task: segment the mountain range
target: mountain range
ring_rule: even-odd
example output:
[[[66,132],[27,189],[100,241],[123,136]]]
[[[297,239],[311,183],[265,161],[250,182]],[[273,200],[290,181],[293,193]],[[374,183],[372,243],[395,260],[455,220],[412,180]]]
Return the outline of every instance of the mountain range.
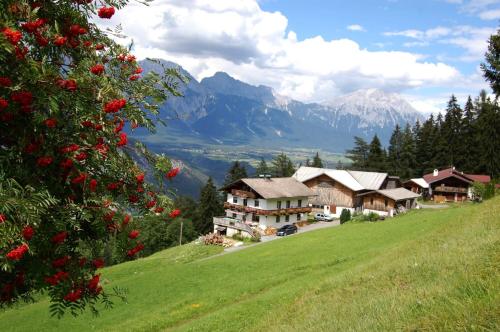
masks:
[[[217,145],[237,145],[279,148],[284,147],[321,149],[333,152],[343,152],[353,144],[353,136],[360,136],[368,140],[376,133],[383,143],[387,142],[396,123],[403,126],[407,123],[413,124],[417,120],[423,120],[423,116],[398,94],[384,92],[376,89],[360,90],[347,95],[336,97],[326,103],[305,103],[277,94],[272,88],[262,85],[254,86],[238,80],[223,72],[217,72],[212,76],[198,81],[189,73],[174,63],[159,59],[159,63],[144,61],[140,64],[146,72],[153,70],[161,73],[161,65],[178,68],[182,74],[189,79],[189,83],[180,87],[183,97],[173,97],[164,104],[160,112],[160,117],[167,119],[168,127],[159,127],[156,135],[138,131],[135,135],[158,144],[169,141],[183,141]]]

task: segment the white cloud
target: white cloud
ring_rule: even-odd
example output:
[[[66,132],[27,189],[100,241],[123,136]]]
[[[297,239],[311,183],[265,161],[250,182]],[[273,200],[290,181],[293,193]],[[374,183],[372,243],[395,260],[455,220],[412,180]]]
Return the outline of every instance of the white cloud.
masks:
[[[446,2],[455,4],[459,4],[460,11],[473,15],[477,15],[480,19],[485,20],[494,20],[500,18],[500,11],[497,6],[500,5],[500,0],[445,0]]]
[[[489,10],[479,13],[479,17],[484,20],[491,20],[500,19],[500,9],[495,9],[497,10]]]
[[[345,28],[352,31],[359,31],[363,32],[366,31],[363,26],[362,26],[358,24],[352,24],[354,25],[350,25]]]
[[[465,26],[443,27],[439,26],[428,30],[418,30],[414,29],[399,31],[385,32],[384,36],[401,36],[417,40],[417,41],[403,43],[404,47],[426,46],[433,42],[444,44],[450,44],[464,49],[465,53],[454,60],[469,61],[477,61],[482,60],[487,49],[487,43],[490,35],[495,33],[495,28],[485,27],[480,28],[469,26]]]
[[[156,57],[167,59],[181,65],[198,79],[211,75],[217,71],[224,71],[237,78],[253,84],[263,84],[273,87],[277,92],[299,100],[310,101],[330,99],[339,94],[353,91],[362,88],[377,88],[397,92],[421,86],[431,87],[449,84],[459,78],[460,74],[455,68],[444,63],[425,61],[421,55],[408,52],[392,51],[368,51],[351,39],[339,39],[325,40],[321,35],[301,40],[293,31],[288,31],[288,19],[279,12],[266,12],[261,9],[256,0],[220,0],[216,1],[202,0],[157,0],[149,6],[132,3],[115,14],[111,20],[97,20],[98,24],[111,26],[121,23],[125,34],[134,40],[134,52],[139,58]],[[423,32],[414,29],[416,35],[431,38],[445,34],[445,28],[440,27]]]

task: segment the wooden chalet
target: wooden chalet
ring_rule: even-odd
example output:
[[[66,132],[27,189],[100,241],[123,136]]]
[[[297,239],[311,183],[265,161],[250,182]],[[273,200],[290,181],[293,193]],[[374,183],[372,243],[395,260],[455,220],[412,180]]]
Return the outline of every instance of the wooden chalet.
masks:
[[[451,167],[443,170],[435,170],[431,173],[427,174],[423,176],[424,180],[429,184],[429,194],[432,200],[439,202],[451,201],[458,202],[464,201],[472,197],[471,187],[474,182],[489,183],[491,180],[490,176],[486,175],[472,174],[466,174],[455,169],[455,167]]]
[[[363,213],[367,214],[371,212],[375,213],[381,216],[387,216],[391,217],[400,212],[402,212],[416,207],[416,201],[420,196],[420,195],[405,188],[393,188],[391,189],[387,189],[371,191],[359,194],[358,197],[362,197]]]
[[[401,184],[399,177],[390,176],[386,173],[354,171],[328,169],[308,167],[300,167],[293,176],[312,190],[317,195],[310,198],[309,202],[313,209],[335,217],[339,217],[343,209],[349,209],[351,212],[363,210],[363,200],[360,194],[377,190],[400,188]]]

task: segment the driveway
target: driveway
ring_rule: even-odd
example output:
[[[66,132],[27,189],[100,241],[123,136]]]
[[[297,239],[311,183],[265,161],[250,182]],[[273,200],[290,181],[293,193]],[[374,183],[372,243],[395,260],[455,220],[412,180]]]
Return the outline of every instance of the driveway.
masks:
[[[331,222],[318,222],[301,227],[298,227],[298,234],[324,228],[339,226],[340,224],[339,220],[335,220]],[[231,247],[224,249],[224,253],[228,253],[242,250],[251,247],[258,245],[262,243],[284,238],[285,237],[279,237],[275,235],[271,235],[267,236],[262,236],[260,242],[244,246]],[[292,236],[297,235],[295,234],[287,236]]]
[[[449,207],[447,204],[424,204],[420,203],[418,204],[421,208],[426,209],[441,209]]]
[[[341,225],[339,220],[335,220],[331,222],[323,222],[325,221],[318,222],[301,227],[298,227],[298,230],[297,234],[298,234],[319,229],[333,227]],[[267,236],[262,236],[261,238],[261,242],[267,242],[281,238],[283,238],[275,235],[271,235]]]

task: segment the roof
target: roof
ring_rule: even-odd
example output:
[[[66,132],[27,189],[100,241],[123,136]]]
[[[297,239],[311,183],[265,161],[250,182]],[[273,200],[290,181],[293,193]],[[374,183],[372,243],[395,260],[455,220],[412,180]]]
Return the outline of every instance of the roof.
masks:
[[[348,171],[309,167],[302,166],[297,170],[293,176],[295,178],[299,181],[302,182],[312,179],[323,174],[342,184],[343,185],[352,190],[355,191],[363,190],[364,188]]]
[[[247,185],[265,199],[295,197],[302,197],[315,196],[316,194],[301,182],[291,176],[286,178],[244,178],[233,183],[221,189],[227,189],[241,182]]]
[[[491,181],[491,177],[488,175],[470,174],[464,174],[465,176],[473,181],[478,182],[485,183],[485,184],[490,182]]]
[[[407,181],[405,182],[413,182],[422,188],[429,188],[429,184],[426,182],[424,178],[414,178]]]
[[[453,168],[447,168],[449,169],[439,170],[437,175],[435,176],[434,177],[434,173],[429,173],[423,176],[424,180],[429,184],[431,184],[435,182],[446,178],[453,177],[457,178],[465,182],[466,182],[470,183],[474,181],[465,176],[467,175],[460,172]]]
[[[420,195],[413,192],[404,188],[393,188],[395,189],[391,189],[377,190],[365,193],[359,195],[357,196],[362,196],[373,193],[378,193],[395,201],[418,198]]]
[[[364,189],[371,190],[376,190],[380,188],[388,175],[387,173],[370,172],[358,171],[348,171],[358,182]]]
[[[380,188],[387,176],[387,173],[368,172],[327,169],[323,168],[306,167],[302,166],[295,173],[293,177],[302,182],[309,180],[323,174],[342,184],[353,191],[368,190],[376,190]]]

